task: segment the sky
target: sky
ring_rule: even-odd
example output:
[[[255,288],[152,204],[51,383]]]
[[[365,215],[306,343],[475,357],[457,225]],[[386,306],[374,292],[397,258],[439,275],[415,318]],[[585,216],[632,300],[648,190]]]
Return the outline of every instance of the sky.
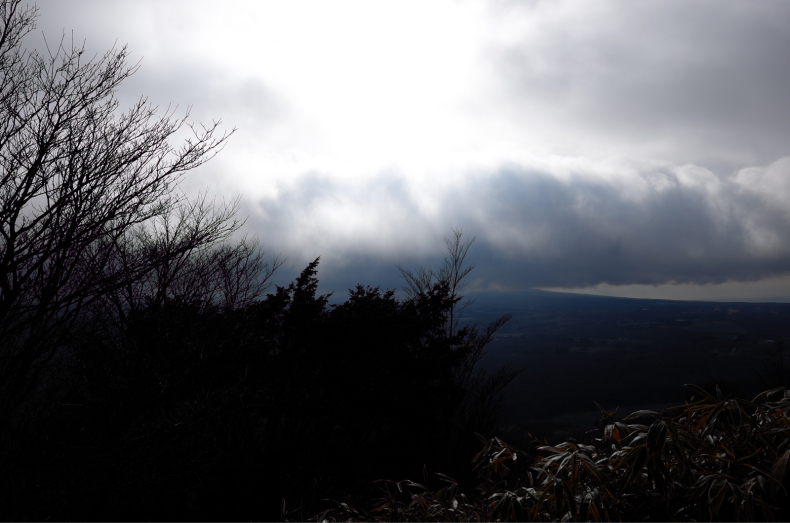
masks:
[[[143,96],[159,107],[190,108],[194,122],[222,121],[223,130],[237,129],[218,157],[188,175],[182,186],[190,195],[202,190],[228,200],[240,194],[246,233],[257,236],[266,249],[289,258],[280,275],[284,285],[317,256],[322,289],[342,291],[357,284],[401,287],[396,265],[436,264],[454,227],[475,240],[468,259],[475,264],[468,291],[514,291],[537,288],[618,296],[679,299],[755,299],[790,296],[790,122],[790,3],[713,0],[622,1],[313,1],[43,0],[36,30],[25,40],[30,48],[58,41],[64,33],[94,54],[127,44],[140,70],[121,87],[117,98],[127,107]]]

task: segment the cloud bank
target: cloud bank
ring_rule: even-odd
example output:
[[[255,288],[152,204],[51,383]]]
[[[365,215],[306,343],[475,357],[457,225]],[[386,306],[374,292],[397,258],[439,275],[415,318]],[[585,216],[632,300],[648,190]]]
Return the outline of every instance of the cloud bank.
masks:
[[[616,285],[678,283],[704,284],[755,280],[790,273],[790,157],[784,157],[767,166],[747,168],[722,176],[696,165],[643,167],[639,169],[621,167],[619,175],[604,179],[593,170],[556,173],[510,165],[488,173],[471,173],[455,185],[429,197],[394,173],[384,173],[368,182],[341,184],[314,172],[282,189],[278,196],[261,200],[250,209],[255,230],[266,231],[266,238],[301,260],[323,255],[331,280],[353,284],[363,262],[386,266],[427,258],[436,253],[453,226],[463,228],[467,235],[478,237],[472,257],[478,265],[476,276],[490,288],[521,289],[532,287],[583,287],[604,283]]]

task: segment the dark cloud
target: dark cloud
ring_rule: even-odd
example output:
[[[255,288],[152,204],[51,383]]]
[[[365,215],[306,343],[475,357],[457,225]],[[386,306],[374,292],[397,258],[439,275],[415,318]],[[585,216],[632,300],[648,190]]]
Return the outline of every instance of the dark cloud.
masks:
[[[358,282],[398,286],[395,264],[438,263],[442,237],[458,226],[478,239],[470,259],[479,268],[474,272],[480,286],[507,289],[538,287],[579,287],[604,283],[615,285],[681,283],[702,284],[753,280],[790,273],[790,208],[786,181],[790,175],[790,157],[763,168],[721,176],[694,166],[659,169],[638,174],[645,183],[640,189],[579,174],[564,180],[546,172],[509,166],[487,176],[472,176],[439,197],[438,219],[432,222],[398,179],[387,175],[356,188],[369,196],[370,206],[344,217],[359,223],[381,220],[394,225],[391,231],[381,230],[379,235],[355,234],[342,241],[323,241],[345,218],[323,220],[333,205],[341,206],[349,188],[311,174],[273,199],[258,202],[252,225],[266,241],[293,246],[311,244],[314,250],[294,259],[296,265],[321,254],[325,255],[322,269],[327,284],[341,290]]]
[[[790,3],[694,2],[669,2],[563,3],[543,2],[521,5],[508,4],[510,15],[519,14],[524,18],[523,34],[507,45],[495,46],[490,50],[505,96],[513,105],[513,117],[565,129],[574,136],[583,136],[613,146],[631,147],[630,155],[638,149],[677,163],[693,162],[710,165],[716,161],[733,167],[769,162],[788,153],[790,108],[790,61],[785,57],[790,41],[785,21],[790,19]]]
[[[546,174],[507,169],[483,186],[473,183],[465,195],[457,194],[451,200],[458,206],[448,214],[464,215],[464,208],[484,201],[486,210],[472,228],[478,230],[483,247],[481,271],[503,287],[552,286],[577,287],[600,284],[720,283],[729,280],[753,280],[790,271],[790,222],[786,210],[768,207],[757,195],[742,192],[733,182],[723,181],[723,206],[714,206],[710,200],[715,197],[704,190],[677,183],[634,200],[624,195],[621,188],[606,182],[578,180],[566,183]],[[756,248],[766,234],[778,237],[771,248]],[[498,242],[488,240],[492,234],[503,239]],[[509,231],[506,235],[496,234],[501,230]]]

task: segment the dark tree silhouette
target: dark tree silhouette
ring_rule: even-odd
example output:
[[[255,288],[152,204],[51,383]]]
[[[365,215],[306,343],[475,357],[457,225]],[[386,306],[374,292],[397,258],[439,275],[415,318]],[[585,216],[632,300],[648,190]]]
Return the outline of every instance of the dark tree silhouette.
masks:
[[[357,501],[375,496],[374,479],[420,471],[423,466],[462,475],[467,465],[457,455],[475,444],[474,432],[490,432],[498,392],[512,373],[483,378],[464,370],[497,326],[478,332],[466,326],[450,337],[446,332],[449,310],[458,302],[445,282],[436,282],[425,293],[400,301],[392,292],[358,285],[343,303],[328,307],[328,295],[318,295],[317,260],[313,261],[294,282],[244,307],[234,308],[171,299],[129,312],[117,335],[95,330],[73,346],[74,357],[66,373],[68,391],[36,428],[49,457],[30,477],[26,509],[16,512],[37,519],[277,519],[283,498],[290,508],[301,504],[304,517],[325,506],[321,499],[346,496]]]
[[[404,290],[408,299],[425,295],[433,286],[440,284],[447,287],[452,303],[444,312],[446,320],[445,327],[448,337],[460,334],[464,357],[454,369],[456,380],[465,392],[462,401],[462,407],[457,408],[449,433],[455,438],[465,438],[467,451],[477,444],[468,427],[474,426],[476,430],[487,433],[492,430],[501,408],[504,389],[521,371],[505,365],[493,373],[487,373],[477,365],[485,353],[485,348],[491,341],[495,332],[511,319],[512,314],[504,314],[485,327],[472,323],[459,330],[464,310],[475,300],[465,300],[460,294],[467,284],[465,280],[475,265],[463,265],[475,238],[464,241],[462,229],[453,229],[451,237],[445,238],[446,250],[441,268],[437,269],[427,266],[419,266],[412,270],[397,266],[406,284]],[[457,444],[440,447],[448,452],[448,460],[459,451]]]
[[[144,98],[122,113],[114,91],[138,69],[127,64],[128,50],[113,48],[101,56],[86,58],[84,48],[63,41],[43,54],[21,48],[22,38],[35,27],[37,7],[22,8],[20,0],[0,0],[0,257],[0,439],[0,468],[31,471],[20,475],[4,475],[0,504],[8,515],[24,500],[35,466],[23,467],[20,462],[32,457],[29,447],[37,437],[31,427],[46,415],[41,404],[57,370],[75,343],[101,326],[121,333],[126,316],[150,301],[160,306],[169,298],[239,306],[259,297],[279,260],[266,261],[254,242],[245,239],[233,246],[226,242],[242,223],[234,218],[238,201],[220,205],[203,197],[191,202],[177,192],[178,181],[186,173],[214,157],[230,134],[219,135],[219,121],[207,127],[191,125],[188,112],[180,118],[169,108],[162,114]],[[172,146],[170,140],[186,126],[193,134],[179,146]]]

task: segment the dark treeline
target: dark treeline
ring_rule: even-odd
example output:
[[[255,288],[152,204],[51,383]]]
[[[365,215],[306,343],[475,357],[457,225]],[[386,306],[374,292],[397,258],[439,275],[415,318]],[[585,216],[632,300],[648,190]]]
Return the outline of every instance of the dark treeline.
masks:
[[[399,302],[390,291],[358,286],[346,302],[328,308],[326,296],[316,296],[318,260],[310,264],[294,283],[244,307],[231,309],[170,298],[127,314],[113,335],[86,324],[59,362],[58,371],[42,388],[22,430],[10,432],[14,454],[4,456],[13,474],[4,490],[5,517],[13,519],[129,519],[226,520],[279,518],[283,498],[289,509],[301,508],[300,520],[325,507],[322,498],[362,502],[376,497],[375,479],[422,474],[423,467],[471,479],[468,460],[479,444],[473,433],[489,433],[493,427],[497,400],[513,373],[505,371],[487,377],[475,372],[474,364],[497,324],[483,332],[471,327],[448,332],[448,313],[459,300],[450,294],[448,281],[437,281],[425,292]]]
[[[138,67],[126,65],[126,47],[90,58],[64,39],[43,54],[21,48],[22,39],[35,27],[37,7],[23,7],[19,0],[0,0],[0,355],[0,518],[7,520],[268,520],[281,518],[283,508],[303,519],[327,507],[326,497],[366,504],[375,491],[374,480],[433,470],[468,477],[468,457],[476,448],[475,432],[491,432],[504,387],[516,373],[506,368],[487,374],[476,368],[484,348],[508,315],[485,327],[459,325],[466,254],[471,244],[458,232],[446,242],[449,249],[443,268],[404,270],[406,298],[397,300],[393,291],[358,286],[342,304],[328,306],[328,296],[317,295],[317,259],[291,285],[271,289],[271,278],[283,260],[266,254],[253,239],[235,236],[243,223],[235,218],[239,200],[223,205],[202,196],[191,200],[177,190],[181,176],[214,157],[230,134],[219,136],[219,123],[204,127],[149,106],[144,98],[123,113],[113,93]],[[180,130],[193,132],[178,148],[170,143]]]

